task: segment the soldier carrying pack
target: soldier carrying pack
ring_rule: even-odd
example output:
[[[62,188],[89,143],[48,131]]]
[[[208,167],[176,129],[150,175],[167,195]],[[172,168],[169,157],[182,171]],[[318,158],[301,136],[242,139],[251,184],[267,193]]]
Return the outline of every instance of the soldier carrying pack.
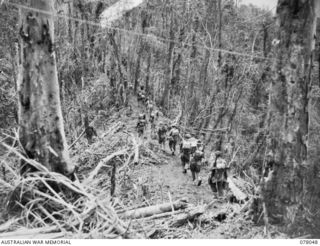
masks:
[[[212,159],[214,160],[210,168],[211,171],[208,182],[213,192],[218,194],[219,196],[223,196],[224,191],[227,187],[227,173],[228,167],[226,162],[222,157],[222,153],[219,151],[215,153],[215,157]]]
[[[178,127],[174,124],[171,127],[171,129],[169,133],[169,139],[168,137],[169,143],[169,147],[172,153],[173,156],[176,150],[176,146],[181,137],[180,134]]]
[[[158,131],[158,141],[162,148],[164,149],[165,147],[166,134],[167,130],[166,126],[162,123],[160,123]]]
[[[151,127],[151,136],[155,135],[156,121],[156,115],[155,111],[152,111],[151,116],[150,114],[149,120]]]
[[[189,135],[191,134],[186,134],[185,138],[182,142],[180,146],[180,149],[181,157],[180,157],[183,170],[183,173],[186,173],[188,168],[189,168],[191,152],[191,144],[189,140],[191,136]]]
[[[145,114],[140,114],[138,120],[137,126],[136,126],[139,138],[140,137],[144,134],[144,133],[146,126],[146,119]]]
[[[194,182],[196,182],[198,186],[200,186],[202,182],[202,181],[199,175],[201,168],[202,161],[204,157],[204,153],[199,149],[197,149],[193,155],[190,162],[190,169],[192,174],[192,178]]]

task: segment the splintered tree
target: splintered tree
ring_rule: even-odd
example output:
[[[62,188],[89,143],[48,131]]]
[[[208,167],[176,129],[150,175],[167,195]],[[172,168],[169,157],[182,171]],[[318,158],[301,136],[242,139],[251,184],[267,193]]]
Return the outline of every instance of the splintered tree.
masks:
[[[73,172],[74,167],[70,160],[65,135],[60,102],[56,63],[55,59],[54,36],[54,22],[53,18],[54,8],[54,0],[31,0],[30,9],[37,9],[40,11],[22,10],[20,24],[20,45],[19,70],[18,86],[19,104],[19,122],[20,128],[19,137],[26,154],[29,158],[34,159],[41,163],[51,171],[58,172],[67,175]],[[22,172],[29,171],[25,164],[22,169]]]
[[[314,37],[316,18],[315,8],[316,0],[279,0],[277,8],[277,38],[273,41],[275,58],[273,65],[273,77],[270,92],[268,117],[267,122],[269,131],[266,170],[265,177],[263,181],[262,192],[264,198],[265,216],[271,222],[281,222],[287,225],[297,225],[297,221],[302,221],[300,215],[307,214],[304,205],[307,193],[307,184],[314,174],[310,175],[312,172],[312,167],[308,158],[308,132],[309,128],[308,101],[308,95],[311,77],[312,61],[312,56],[314,48]]]

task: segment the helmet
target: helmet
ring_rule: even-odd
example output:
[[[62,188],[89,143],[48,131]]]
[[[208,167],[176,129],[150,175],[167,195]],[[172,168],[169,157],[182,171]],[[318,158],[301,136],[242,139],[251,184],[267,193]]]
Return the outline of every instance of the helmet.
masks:
[[[172,123],[171,125],[172,129],[173,127],[177,128],[177,124],[176,123]]]
[[[191,137],[191,135],[190,134],[186,134],[185,137],[186,139],[190,139]]]
[[[140,119],[144,119],[144,114],[141,113],[141,115],[140,113],[138,118]]]
[[[221,157],[222,156],[222,152],[220,151],[215,151],[215,156],[217,157]]]

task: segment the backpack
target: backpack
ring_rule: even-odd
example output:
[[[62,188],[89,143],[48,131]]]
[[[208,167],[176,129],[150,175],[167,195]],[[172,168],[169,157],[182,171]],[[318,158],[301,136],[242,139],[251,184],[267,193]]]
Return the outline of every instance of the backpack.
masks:
[[[227,168],[227,164],[225,160],[222,158],[218,158],[216,162],[216,168],[219,169],[223,169]]]
[[[172,128],[171,135],[175,137],[179,135],[179,130],[175,128],[173,130]]]
[[[183,147],[182,150],[182,155],[188,160],[189,160],[191,152],[191,149],[186,147]]]
[[[195,153],[195,152],[197,149],[197,145],[195,141],[193,141],[189,144],[191,144],[191,152],[194,153]]]
[[[182,150],[190,150],[191,148],[192,147],[190,142],[184,141],[182,144]]]
[[[198,150],[196,152],[195,150],[194,157],[195,161],[200,161],[203,157],[203,152]]]
[[[139,118],[138,116],[139,121],[143,120],[145,117],[145,115],[143,114],[139,114]]]
[[[166,131],[164,126],[163,125],[160,129],[159,127],[158,134],[160,136],[165,136],[165,133]]]

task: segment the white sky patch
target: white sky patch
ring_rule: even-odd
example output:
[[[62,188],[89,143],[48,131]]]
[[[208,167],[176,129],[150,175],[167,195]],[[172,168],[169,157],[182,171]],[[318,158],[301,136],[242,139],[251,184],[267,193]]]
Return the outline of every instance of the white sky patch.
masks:
[[[103,28],[108,26],[109,25],[114,21],[120,18],[127,12],[138,6],[144,2],[144,0],[119,0],[119,1],[105,10],[104,10],[100,16],[101,20],[100,23]]]
[[[275,8],[272,11],[274,14],[276,10],[276,7],[278,0],[238,0],[240,4],[250,4],[250,3],[257,6],[261,8],[264,8],[269,10],[273,8]]]
[[[104,10],[100,16],[101,20],[100,23],[103,28],[104,28],[112,24],[113,21],[117,20],[122,17],[125,13],[140,5],[145,1],[143,0],[119,0],[119,1],[105,10]],[[275,13],[278,0],[238,0],[239,5],[240,4],[252,4],[257,6],[268,10],[272,9],[272,12]]]

